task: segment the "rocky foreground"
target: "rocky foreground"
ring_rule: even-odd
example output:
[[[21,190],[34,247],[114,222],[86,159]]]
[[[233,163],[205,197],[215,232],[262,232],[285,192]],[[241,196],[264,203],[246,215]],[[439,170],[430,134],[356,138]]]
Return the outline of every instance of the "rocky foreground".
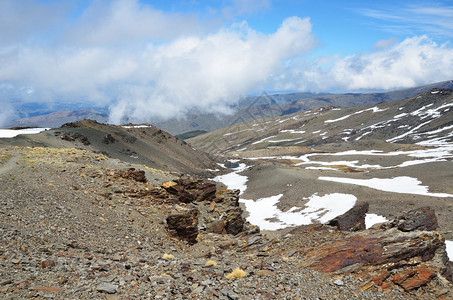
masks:
[[[364,217],[368,207],[364,203],[325,225],[317,224],[295,228],[288,234],[267,236],[243,219],[237,191],[226,190],[210,181],[185,177],[138,165],[132,165],[84,150],[69,149],[5,147],[0,149],[0,291],[2,299],[44,298],[69,299],[338,299],[453,299],[451,267],[446,255],[444,238],[436,231],[437,223],[435,212],[427,206],[403,214],[395,220],[364,230]]]

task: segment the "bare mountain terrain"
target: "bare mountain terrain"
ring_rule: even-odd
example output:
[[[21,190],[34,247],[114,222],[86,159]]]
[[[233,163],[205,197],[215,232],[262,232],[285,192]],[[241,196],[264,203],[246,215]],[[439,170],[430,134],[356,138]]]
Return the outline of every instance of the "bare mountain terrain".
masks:
[[[47,130],[38,134],[28,135],[20,135],[11,139],[0,139],[0,145],[38,146],[64,148],[75,148],[93,151],[124,161],[179,173],[206,174],[206,169],[216,167],[215,162],[205,153],[196,151],[184,142],[165,132],[151,125],[143,125],[117,126],[104,124],[88,120],[65,124],[60,128]]]
[[[187,141],[196,148],[210,153],[222,159],[228,158],[245,165],[237,171],[235,180],[242,182],[241,198],[252,219],[263,228],[282,229],[311,222],[315,220],[322,220],[322,216],[314,216],[304,209],[312,199],[327,201],[331,195],[336,195],[339,204],[341,196],[357,203],[369,202],[369,212],[391,219],[399,212],[414,206],[428,205],[436,209],[440,227],[439,231],[449,240],[453,240],[453,224],[451,220],[453,192],[453,91],[449,89],[434,89],[407,99],[351,108],[322,107],[271,119],[260,119],[238,124],[191,138]],[[257,215],[249,211],[259,208],[270,213]]]
[[[399,101],[388,101],[374,105],[343,108],[327,106],[271,119],[259,119],[235,125],[201,135],[189,140],[191,144],[202,150],[212,153],[221,153],[235,151],[248,151],[281,146],[302,146],[309,147],[344,143],[354,148],[359,147],[365,141],[372,143],[386,142],[391,143],[412,144],[435,139],[439,142],[452,142],[451,129],[453,125],[453,92],[449,89],[433,89],[433,90]]]
[[[66,148],[2,146],[0,150],[0,182],[2,189],[0,196],[0,290],[3,299],[69,299],[335,299],[448,299],[453,296],[451,288],[451,269],[447,260],[444,239],[435,231],[437,223],[434,211],[428,208],[414,210],[378,227],[365,230],[364,226],[366,207],[360,206],[338,218],[336,224],[301,226],[283,235],[267,236],[245,220],[238,202],[239,191],[225,190],[222,185],[143,166],[124,162],[85,150]]]
[[[447,299],[453,298],[451,262],[452,258],[453,226],[451,220],[453,192],[453,166],[452,124],[453,90],[433,89],[408,99],[352,108],[323,107],[271,119],[258,119],[204,134],[188,140],[189,144],[152,125],[109,125],[90,120],[77,121],[36,134],[0,139],[0,247],[0,292],[4,299],[38,298],[79,299]]]

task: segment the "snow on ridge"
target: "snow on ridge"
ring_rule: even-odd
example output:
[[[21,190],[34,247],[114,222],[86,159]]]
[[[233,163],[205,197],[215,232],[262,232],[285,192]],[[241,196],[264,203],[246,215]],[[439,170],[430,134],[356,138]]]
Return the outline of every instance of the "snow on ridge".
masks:
[[[370,108],[359,111],[353,113],[336,119],[332,119],[324,121],[324,123],[331,123],[339,121],[344,120],[354,115],[355,115],[368,111],[372,111],[373,113],[385,111],[389,108],[383,109],[381,109],[376,106],[371,108]]]
[[[148,125],[122,125],[124,126],[120,126],[126,129],[142,128],[149,128],[152,126]]]
[[[46,130],[48,130],[51,128],[27,128],[25,129],[0,129],[0,138],[11,138],[15,137],[19,135],[28,134],[36,134]]]

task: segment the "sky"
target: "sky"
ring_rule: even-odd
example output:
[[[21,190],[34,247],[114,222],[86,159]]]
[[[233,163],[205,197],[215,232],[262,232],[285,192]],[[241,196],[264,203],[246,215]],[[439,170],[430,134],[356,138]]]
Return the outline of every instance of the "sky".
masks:
[[[159,118],[182,117],[189,111],[228,113],[240,97],[265,92],[362,92],[401,89],[453,79],[453,3],[449,1],[394,1],[274,0],[166,1],[136,0],[0,0],[0,126],[17,115],[17,101],[49,104],[82,104],[108,107],[112,124],[127,121],[144,122]]]

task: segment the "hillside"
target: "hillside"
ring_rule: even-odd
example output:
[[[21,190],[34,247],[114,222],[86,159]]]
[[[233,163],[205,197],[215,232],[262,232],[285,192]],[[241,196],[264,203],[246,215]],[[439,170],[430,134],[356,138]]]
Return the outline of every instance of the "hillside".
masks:
[[[75,148],[88,150],[104,154],[109,157],[136,164],[140,164],[177,173],[206,174],[206,169],[216,167],[215,162],[206,154],[193,149],[183,141],[151,125],[141,125],[117,126],[104,124],[89,120],[65,124],[60,128],[47,130],[38,134],[28,135],[20,135],[11,139],[0,139],[0,145],[38,146],[64,148]]]
[[[453,90],[447,89],[434,89],[411,98],[398,101],[389,101],[373,105],[344,108],[328,106],[310,110],[272,119],[259,119],[235,125],[192,138],[189,142],[199,149],[212,153],[253,150],[279,146],[299,146],[312,147],[327,144],[347,142],[353,145],[359,141],[366,141],[371,140],[412,144],[417,143],[428,144],[442,141],[451,142],[453,138],[451,131],[453,124]]]

